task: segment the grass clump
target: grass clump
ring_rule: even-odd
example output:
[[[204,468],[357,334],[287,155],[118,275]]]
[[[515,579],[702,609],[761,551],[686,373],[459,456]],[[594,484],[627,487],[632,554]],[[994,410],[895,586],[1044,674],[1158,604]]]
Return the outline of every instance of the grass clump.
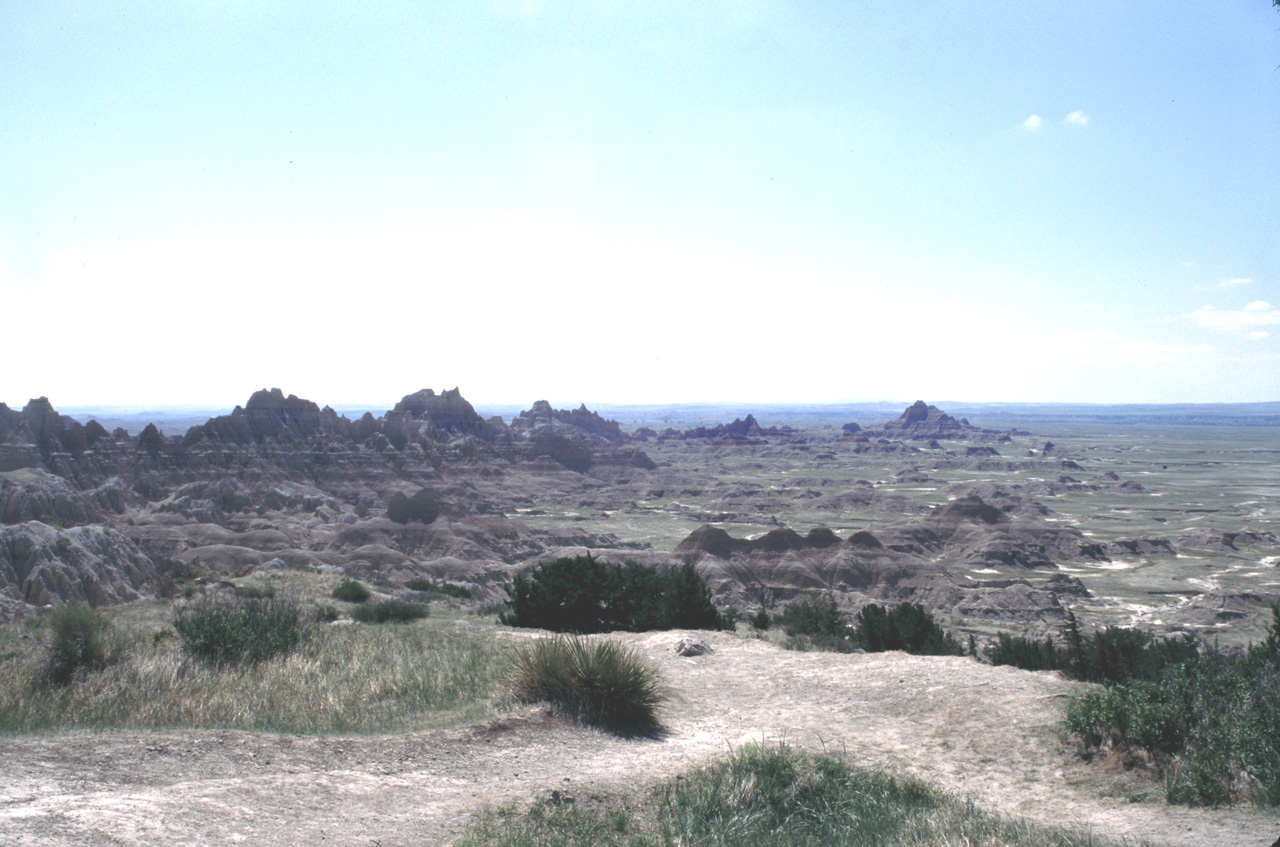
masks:
[[[511,685],[517,697],[528,702],[547,702],[559,711],[585,723],[623,734],[652,735],[659,729],[658,711],[664,697],[660,676],[638,654],[615,641],[557,636],[517,649]]]
[[[331,597],[337,600],[359,604],[367,602],[371,595],[370,590],[356,579],[347,579],[334,588],[331,593]]]
[[[873,845],[877,847],[934,847],[938,845],[987,845],[991,847],[1102,847],[1094,837],[1036,827],[987,814],[970,803],[938,793],[918,782],[853,767],[840,758],[814,755],[785,746],[748,745],[719,763],[663,783],[641,797],[618,799],[599,805],[539,803],[525,809],[509,807],[486,814],[458,844],[463,847],[672,847],[677,844],[704,847],[823,847],[827,845]]]
[[[352,613],[353,620],[363,623],[381,624],[386,623],[405,623],[424,618],[428,616],[430,610],[426,606],[416,603],[392,599],[372,604],[367,604],[357,607]]]
[[[620,565],[603,562],[589,555],[563,558],[537,565],[529,576],[518,575],[510,588],[508,608],[499,618],[508,626],[541,628],[559,632],[587,634],[615,631],[642,631],[676,629],[710,629],[731,628],[731,623],[715,608],[709,588],[691,560],[680,566],[661,570],[632,561]]]
[[[257,662],[291,652],[303,638],[306,630],[299,605],[291,598],[245,598],[232,595],[203,595],[178,608],[174,615],[173,626],[181,640],[182,650],[188,655],[217,665]]]
[[[118,650],[112,637],[110,623],[98,612],[78,604],[70,604],[59,607],[47,615],[44,620],[50,634],[45,646],[44,676],[53,685],[66,685],[78,674],[100,670],[118,658]]]

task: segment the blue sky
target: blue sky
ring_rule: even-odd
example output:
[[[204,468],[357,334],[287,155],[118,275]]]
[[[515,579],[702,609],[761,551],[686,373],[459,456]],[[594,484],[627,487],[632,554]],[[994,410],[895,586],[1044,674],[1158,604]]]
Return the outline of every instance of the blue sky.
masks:
[[[843,3],[490,0],[486,2],[8,2],[0,10],[0,290],[9,363],[0,373],[0,402],[47,394],[56,405],[239,402],[264,385],[330,403],[394,400],[421,387],[453,388],[480,402],[820,401],[951,398],[974,401],[1185,402],[1280,400],[1280,16],[1269,2]]]

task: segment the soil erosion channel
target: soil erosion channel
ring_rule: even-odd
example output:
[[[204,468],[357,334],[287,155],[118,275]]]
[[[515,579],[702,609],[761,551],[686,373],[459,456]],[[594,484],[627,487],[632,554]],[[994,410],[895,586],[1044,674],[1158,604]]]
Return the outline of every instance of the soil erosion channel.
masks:
[[[0,740],[0,844],[63,845],[105,844],[152,845],[229,843],[448,844],[485,805],[533,799],[549,788],[579,799],[635,788],[721,757],[732,748],[754,741],[778,741],[847,755],[856,763],[914,776],[998,811],[1049,824],[1090,829],[1097,835],[1163,845],[1264,847],[1274,841],[1280,822],[1248,812],[1190,810],[1105,796],[1106,774],[1077,762],[1055,733],[1064,698],[1075,685],[1055,674],[1030,673],[959,658],[785,652],[765,642],[697,632],[714,647],[709,655],[680,659],[672,649],[682,632],[618,635],[660,667],[671,692],[663,740],[624,740],[545,717],[534,711],[472,728],[386,737],[316,738],[210,731],[83,734]]]

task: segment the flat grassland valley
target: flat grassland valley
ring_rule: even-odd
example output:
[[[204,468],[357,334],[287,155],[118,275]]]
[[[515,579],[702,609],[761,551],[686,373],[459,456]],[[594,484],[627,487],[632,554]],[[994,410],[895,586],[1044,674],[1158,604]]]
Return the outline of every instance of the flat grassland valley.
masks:
[[[475,407],[456,389],[410,393],[390,410],[334,409],[271,388],[231,411],[58,409],[41,397],[0,416],[0,844],[358,843],[399,844],[713,844],[716,838],[671,830],[687,789],[755,768],[790,773],[787,790],[834,781],[834,761],[907,785],[889,835],[757,843],[1270,845],[1280,833],[1277,757],[1249,752],[1216,767],[1193,745],[1232,720],[1199,716],[1184,748],[1125,729],[1155,721],[1133,704],[1165,702],[1193,676],[1280,664],[1280,532],[1280,404],[1124,407],[939,404],[831,406]],[[547,633],[518,624],[508,600],[514,579],[535,580],[555,563],[632,565],[613,574],[694,572],[717,611],[708,629],[632,627],[606,636],[661,681],[657,731],[628,734],[513,690],[514,667]],[[295,628],[255,636],[279,655],[200,654],[200,614],[292,608]],[[930,656],[869,648],[870,610],[898,611],[912,603],[951,647]],[[1280,704],[1275,675],[1249,678],[1252,702]],[[1280,718],[1264,709],[1251,738],[1272,739]],[[1126,677],[1115,677],[1105,653],[1127,644]],[[828,623],[806,631],[801,613],[827,613]]]

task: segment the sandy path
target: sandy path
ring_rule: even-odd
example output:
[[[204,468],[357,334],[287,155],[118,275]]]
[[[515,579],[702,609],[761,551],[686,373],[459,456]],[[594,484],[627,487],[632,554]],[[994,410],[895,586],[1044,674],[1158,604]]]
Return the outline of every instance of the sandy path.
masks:
[[[954,658],[785,652],[759,641],[702,633],[716,651],[698,658],[678,658],[671,650],[680,633],[621,635],[661,668],[674,693],[665,719],[671,733],[661,741],[622,740],[531,714],[468,729],[376,738],[320,739],[227,732],[117,733],[0,741],[0,845],[315,843],[400,845],[447,844],[485,804],[532,797],[541,789],[559,788],[574,796],[645,784],[723,755],[731,747],[762,739],[845,752],[857,763],[889,767],[976,800],[983,806],[1043,822],[1089,828],[1098,835],[1145,840],[1158,845],[1269,847],[1280,832],[1280,820],[1250,813],[1194,811],[1099,797],[1098,774],[1075,761],[1052,731],[1070,683],[1052,674],[1033,674]]]

